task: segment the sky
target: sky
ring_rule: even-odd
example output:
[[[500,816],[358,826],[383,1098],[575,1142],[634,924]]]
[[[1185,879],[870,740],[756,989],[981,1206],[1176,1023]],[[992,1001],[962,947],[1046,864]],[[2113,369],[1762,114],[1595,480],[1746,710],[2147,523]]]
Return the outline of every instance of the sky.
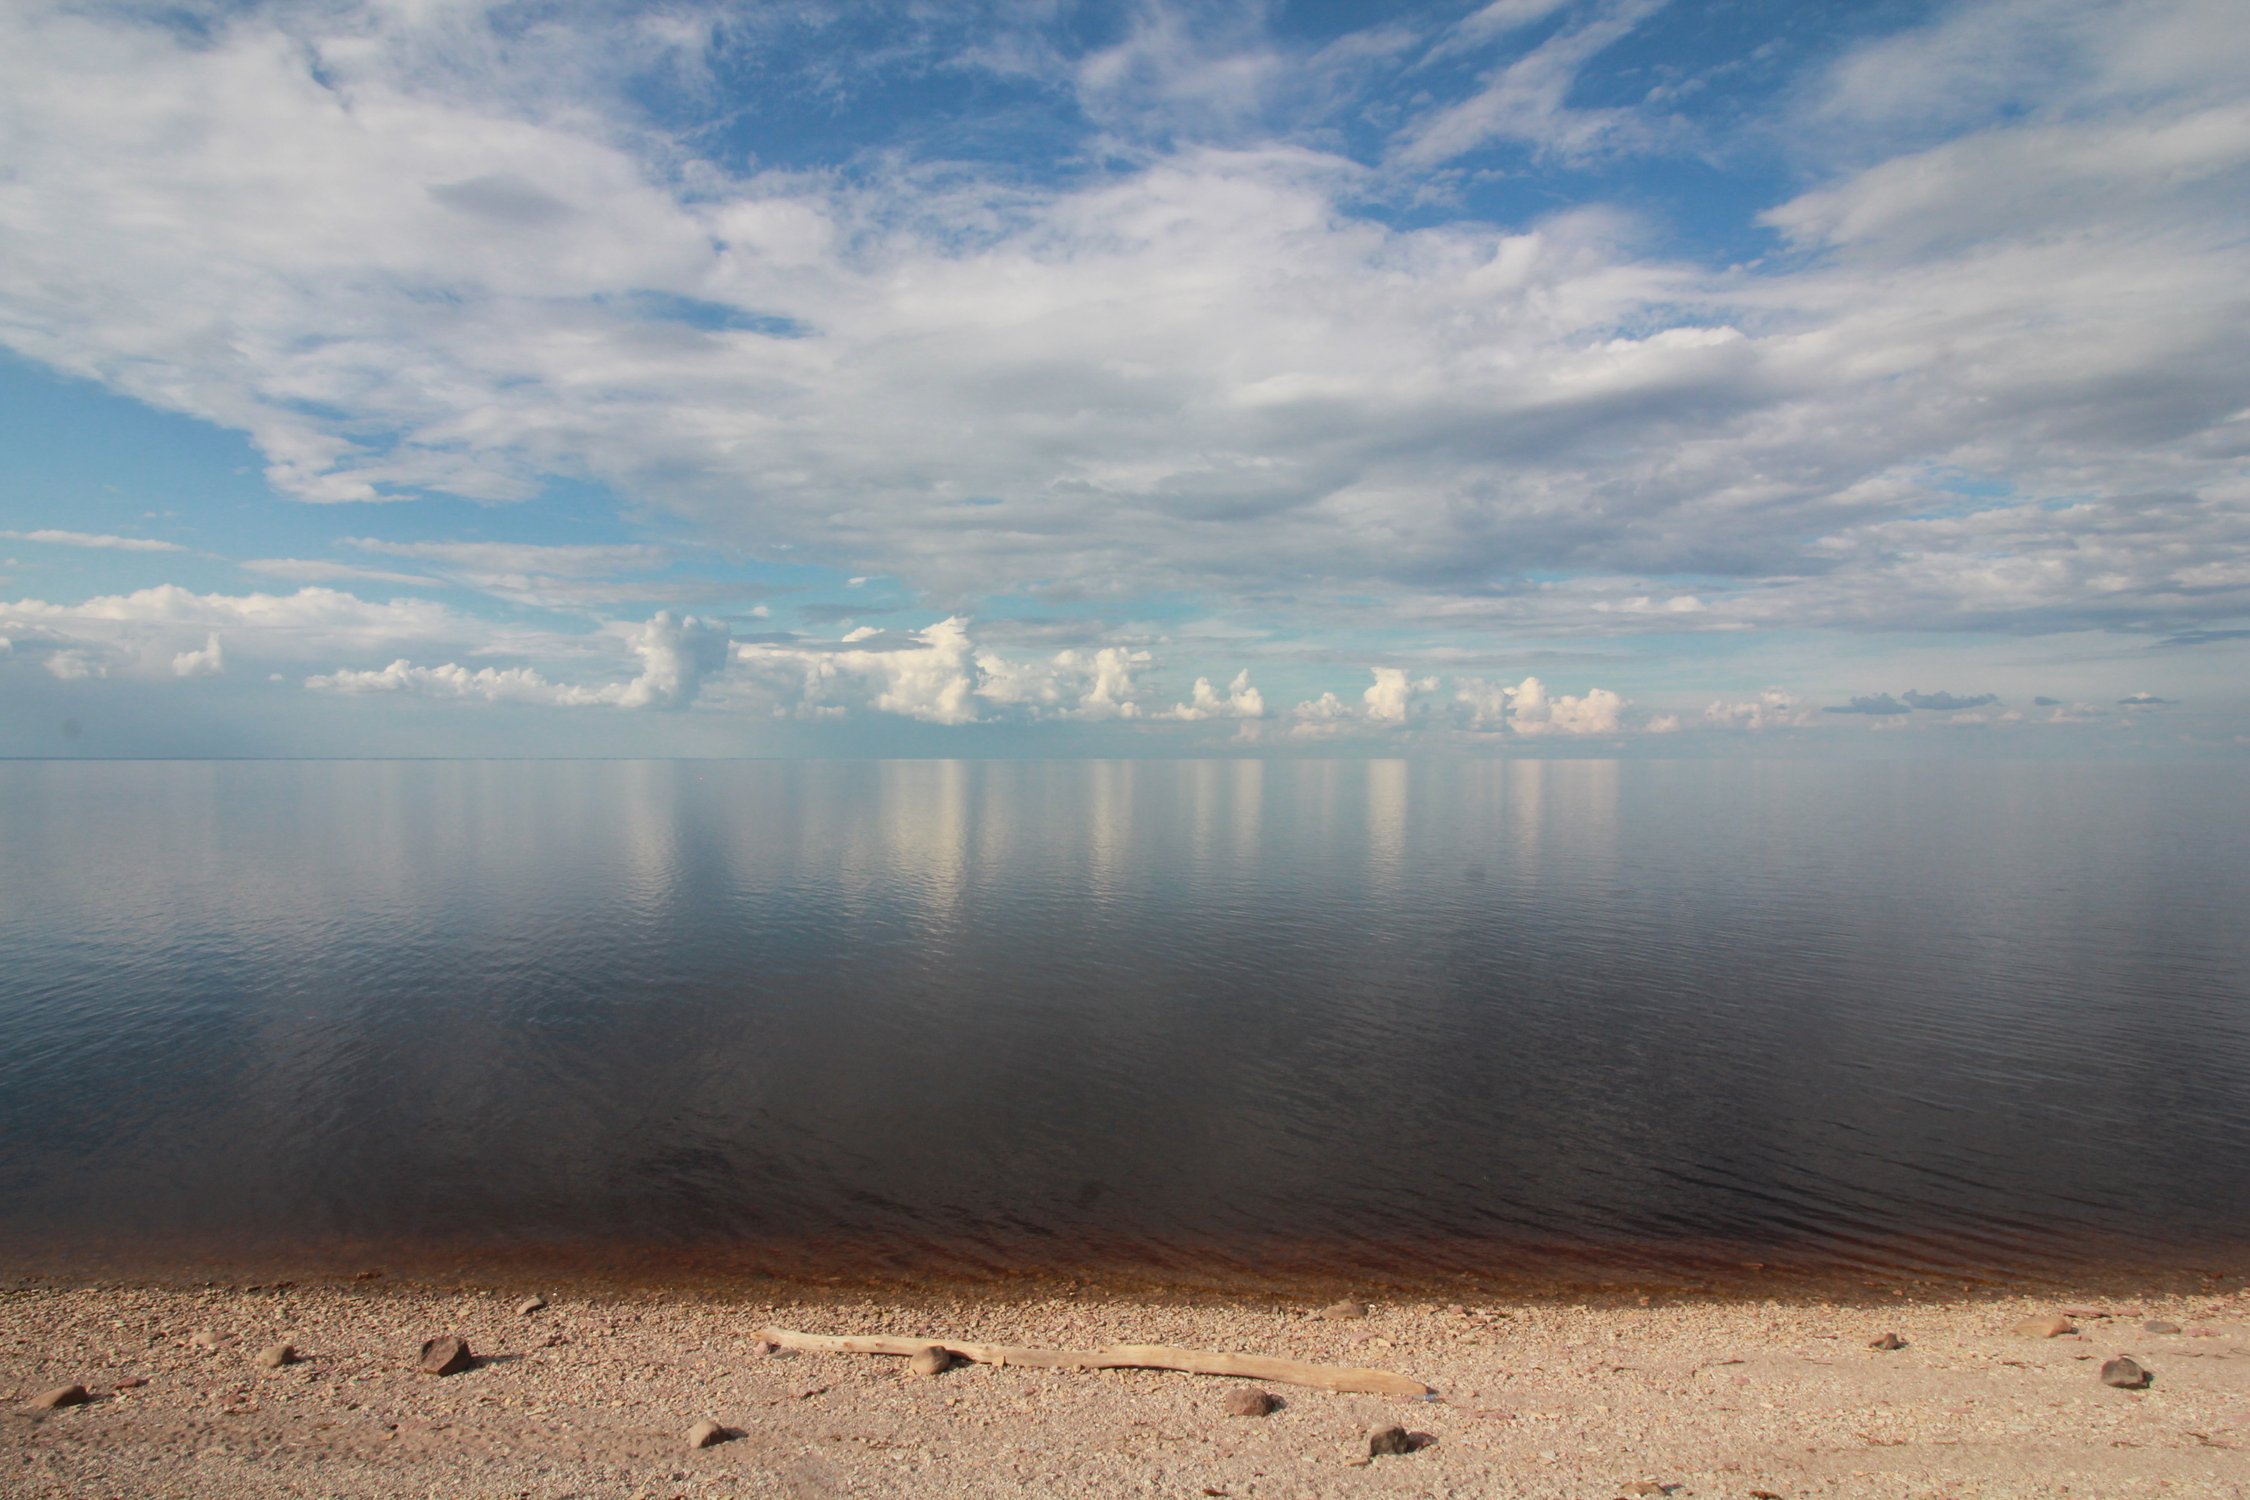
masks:
[[[1505,0],[1471,3],[496,3],[492,0],[15,0],[0,9],[0,755],[1779,754],[2223,755],[2250,754],[2250,33],[2237,1]]]

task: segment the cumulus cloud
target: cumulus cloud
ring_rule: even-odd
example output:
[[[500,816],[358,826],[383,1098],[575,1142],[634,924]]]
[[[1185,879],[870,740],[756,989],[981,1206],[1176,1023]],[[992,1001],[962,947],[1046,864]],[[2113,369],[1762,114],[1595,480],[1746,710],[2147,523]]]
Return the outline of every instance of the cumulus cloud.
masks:
[[[1416,696],[1436,691],[1438,683],[1435,677],[1412,677],[1406,669],[1394,667],[1376,667],[1370,669],[1373,681],[1362,695],[1365,720],[1380,724],[1403,724],[1408,720]]]
[[[625,631],[625,642],[640,664],[640,672],[627,682],[594,687],[553,682],[531,666],[470,668],[451,662],[426,667],[401,658],[378,670],[341,669],[307,677],[304,686],[315,691],[355,694],[396,693],[487,702],[535,703],[561,707],[614,706],[626,709],[682,710],[695,701],[707,677],[725,667],[731,635],[723,624],[661,611],[644,624]]]
[[[1706,706],[1702,721],[1707,728],[1756,732],[1805,726],[1814,722],[1813,711],[1795,694],[1785,689],[1769,688],[1750,700],[1717,700]]]
[[[661,611],[628,636],[628,644],[643,666],[640,674],[624,687],[616,701],[624,708],[682,709],[694,701],[706,676],[727,664],[731,632],[724,624],[691,616],[676,618],[668,611]]]
[[[1515,685],[1501,685],[1470,678],[1457,685],[1455,699],[1466,710],[1468,727],[1475,729],[1503,729],[1521,735],[1606,735],[1618,733],[1625,700],[1613,691],[1595,687],[1582,696],[1552,694],[1538,676],[1528,676]]]
[[[221,675],[224,670],[224,655],[219,636],[214,633],[208,635],[202,648],[175,654],[171,665],[174,676],[183,678]]]
[[[1196,721],[1221,718],[1260,719],[1266,714],[1263,696],[1251,683],[1248,669],[1243,669],[1232,679],[1225,694],[1221,695],[1206,676],[1196,678],[1188,701],[1158,716],[1183,721]]]

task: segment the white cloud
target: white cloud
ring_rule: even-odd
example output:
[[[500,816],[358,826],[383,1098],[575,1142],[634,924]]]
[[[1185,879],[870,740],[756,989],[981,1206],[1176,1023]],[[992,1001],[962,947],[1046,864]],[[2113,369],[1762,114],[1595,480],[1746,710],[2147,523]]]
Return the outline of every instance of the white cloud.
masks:
[[[1138,717],[1140,709],[1132,697],[1134,690],[1131,674],[1133,667],[1151,660],[1148,653],[1110,647],[1094,652],[1090,665],[1090,680],[1074,712],[1074,716],[1090,719]],[[1075,653],[1065,653],[1057,660],[1066,667],[1078,664]]]
[[[108,667],[96,654],[78,649],[63,649],[48,655],[45,660],[46,669],[56,678],[66,681],[75,681],[108,676]]]
[[[1632,109],[1573,107],[1568,99],[1587,61],[1625,37],[1665,0],[1608,0],[1587,23],[1563,30],[1489,75],[1476,94],[1418,121],[1406,134],[1398,155],[1409,166],[1430,167],[1497,140],[1524,144],[1560,158],[1574,159],[1646,141],[1649,125]],[[1464,23],[1463,34],[1497,34],[1523,26],[1560,7],[1554,5],[1505,3],[1487,7]]]
[[[1196,721],[1219,718],[1260,719],[1266,714],[1263,696],[1251,683],[1248,668],[1235,675],[1223,697],[1206,676],[1195,679],[1189,700],[1158,716],[1183,721]]]
[[[219,636],[215,632],[208,635],[203,648],[174,654],[171,669],[175,676],[183,678],[221,675],[224,670],[224,654]]]
[[[730,634],[723,624],[661,611],[644,624],[623,630],[624,641],[641,664],[639,673],[629,681],[593,687],[554,682],[531,666],[467,668],[455,662],[425,667],[401,658],[378,670],[340,669],[307,677],[304,685],[312,690],[352,694],[394,693],[489,702],[534,703],[562,707],[614,706],[625,709],[684,709],[696,700],[707,677],[726,666]]]
[[[1438,684],[1434,677],[1413,678],[1406,669],[1393,667],[1370,668],[1373,681],[1362,695],[1365,719],[1373,723],[1403,724],[1408,720],[1415,695],[1436,691]]]
[[[1457,684],[1456,701],[1467,707],[1469,728],[1506,730],[1529,736],[1553,735],[1572,736],[1618,734],[1625,699],[1609,689],[1593,688],[1582,696],[1551,694],[1538,676],[1528,676],[1515,686],[1497,685],[1476,678]]]
[[[174,553],[186,550],[175,543],[152,539],[51,529],[28,531],[0,530],[0,539],[68,546],[80,548],[142,552]]]
[[[348,694],[392,693],[487,702],[544,704],[554,706],[586,706],[609,701],[597,690],[554,683],[529,667],[471,669],[452,663],[421,667],[400,658],[379,670],[344,669],[307,677],[304,685],[311,690]]]
[[[493,629],[427,601],[405,600],[378,603],[326,588],[307,587],[290,594],[202,594],[168,583],[126,594],[97,596],[73,605],[34,600],[0,601],[0,627],[38,637],[45,649],[59,653],[48,666],[60,676],[106,675],[113,669],[130,676],[157,677],[180,675],[180,660],[209,661],[200,671],[215,671],[222,661],[213,641],[222,633],[231,644],[227,651],[257,662],[317,660],[390,651],[410,643],[439,643],[492,638]]]
[[[889,642],[873,627],[857,627],[844,638],[841,649],[773,642],[738,642],[735,653],[786,707],[813,717],[861,706],[933,723],[957,725],[978,722],[977,698],[981,671],[965,618],[951,617],[914,632],[902,642]],[[1004,691],[1014,691],[1021,680],[1014,674],[1003,674]]]
[[[844,172],[736,173],[622,111],[611,59],[692,68],[706,24],[580,17],[505,34],[479,6],[230,7],[194,35],[127,10],[0,6],[0,340],[31,358],[251,435],[278,486],[310,500],[362,499],[432,487],[490,501],[529,497],[555,474],[608,483],[726,543],[880,573],[954,609],[1007,589],[1093,596],[1204,589],[1320,620],[1347,594],[1387,616],[1565,632],[1788,627],[2178,630],[2227,622],[2250,609],[2250,500],[2241,492],[2239,414],[2250,405],[2250,257],[2234,202],[2250,153],[2244,29],[2214,0],[2124,6],[1999,0],[1853,51],[1789,123],[1808,187],[1767,216],[1793,253],[1725,271],[1653,256],[1642,225],[1598,207],[1510,225],[1382,219],[1370,208],[1435,182],[1422,168],[1495,141],[1580,163],[1645,141],[1652,108],[1574,104],[1573,81],[1642,11],[1600,4],[1407,123],[1394,161],[1344,157],[1327,122],[1287,139],[1259,127],[1294,61],[1269,38],[1149,10],[1075,80],[1092,110],[1199,122],[1179,143],[1156,135],[1057,186],[877,155]],[[400,555],[507,598],[584,606],[633,596],[611,580],[664,558],[433,544]],[[968,714],[1016,689],[972,659],[931,669],[966,694],[902,693],[915,714]],[[1489,7],[1443,47],[1504,41],[1554,8],[1531,0]]]
[[[642,664],[641,673],[623,688],[616,700],[624,708],[682,709],[694,701],[706,676],[726,666],[731,633],[724,624],[688,616],[676,619],[669,611],[661,611],[627,636],[629,645]]]
[[[1704,710],[1703,721],[1707,727],[1725,730],[1763,731],[1784,728],[1803,727],[1817,722],[1815,709],[1787,690],[1769,687],[1753,699],[1736,701],[1716,700]]]
[[[254,558],[236,563],[243,571],[259,575],[315,583],[365,581],[411,586],[430,586],[436,581],[424,575],[403,573],[315,559],[277,558]]]

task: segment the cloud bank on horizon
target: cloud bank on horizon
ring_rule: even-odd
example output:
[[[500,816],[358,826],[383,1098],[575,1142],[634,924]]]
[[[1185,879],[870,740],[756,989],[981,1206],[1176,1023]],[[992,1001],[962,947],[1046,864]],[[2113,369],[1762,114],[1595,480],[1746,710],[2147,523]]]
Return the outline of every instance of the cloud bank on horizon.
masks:
[[[37,753],[77,701],[137,719],[129,749],[165,750],[167,723],[278,751],[412,721],[428,745],[481,713],[528,749],[567,747],[619,711],[658,749],[690,721],[752,749],[779,723],[843,749],[881,723],[1006,731],[1031,744],[1681,746],[1697,735],[1839,737],[1960,729],[2250,743],[2250,50],[2229,0],[1858,5],[1560,0],[1410,5],[1372,23],[1287,4],[526,4],[484,0],[24,0],[0,16],[0,340],[14,355],[16,481],[0,499],[0,694],[37,708],[0,753]]]

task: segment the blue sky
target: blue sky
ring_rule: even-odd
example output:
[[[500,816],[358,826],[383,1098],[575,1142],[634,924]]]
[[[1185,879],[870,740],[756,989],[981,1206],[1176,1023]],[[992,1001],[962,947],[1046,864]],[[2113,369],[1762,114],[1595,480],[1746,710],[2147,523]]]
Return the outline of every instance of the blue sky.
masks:
[[[1019,753],[2242,754],[2250,720],[2250,34],[2232,0],[1946,4],[1497,0],[1490,4],[495,4],[477,0],[149,5],[26,1],[0,18],[0,754],[1015,754]]]

